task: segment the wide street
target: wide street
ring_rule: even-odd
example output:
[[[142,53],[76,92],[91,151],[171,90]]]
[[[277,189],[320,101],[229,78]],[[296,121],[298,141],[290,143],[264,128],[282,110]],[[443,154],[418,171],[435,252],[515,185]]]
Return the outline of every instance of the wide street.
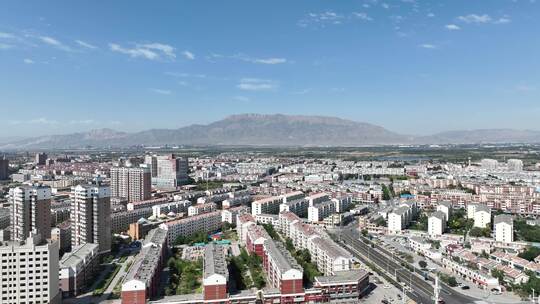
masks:
[[[403,267],[387,250],[375,244],[371,245],[359,240],[360,235],[355,228],[348,227],[341,230],[341,235],[342,245],[357,257],[363,256],[383,270],[391,277],[397,277],[398,281],[402,283],[409,290],[406,292],[408,297],[414,300],[418,303],[434,303],[434,286],[433,279],[427,280]],[[440,296],[445,303],[453,304],[466,303],[473,303],[478,300],[459,293],[440,282]]]

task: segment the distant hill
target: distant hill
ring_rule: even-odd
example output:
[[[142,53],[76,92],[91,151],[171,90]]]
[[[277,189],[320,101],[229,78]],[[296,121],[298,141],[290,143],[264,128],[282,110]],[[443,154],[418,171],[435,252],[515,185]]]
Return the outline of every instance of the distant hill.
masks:
[[[540,131],[525,131],[502,129],[459,131],[444,132],[429,136],[413,137],[392,132],[380,126],[332,117],[319,116],[243,114],[230,116],[224,119],[205,125],[193,125],[176,129],[155,129],[132,133],[120,132],[109,129],[102,129],[64,135],[54,135],[11,141],[0,145],[0,149],[30,149],[79,148],[88,146],[101,147],[124,147],[138,145],[154,146],[159,145],[228,145],[279,146],[356,146],[406,144],[437,144],[454,143],[458,144],[483,143],[540,143]]]
[[[540,131],[504,129],[480,129],[474,130],[451,131],[443,132],[429,136],[415,138],[415,141],[419,143],[438,144],[469,144],[492,143],[540,143]]]

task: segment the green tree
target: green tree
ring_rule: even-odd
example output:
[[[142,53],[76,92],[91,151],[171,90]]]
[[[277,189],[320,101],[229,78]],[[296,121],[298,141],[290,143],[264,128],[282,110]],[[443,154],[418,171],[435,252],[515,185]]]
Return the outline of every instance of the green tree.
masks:
[[[540,255],[540,248],[536,247],[532,247],[528,246],[524,251],[517,255],[520,257],[525,259],[529,261],[533,261],[536,257]]]
[[[419,266],[423,269],[425,269],[427,266],[427,262],[422,260],[418,262]]]
[[[382,195],[383,200],[390,200],[391,198],[391,192],[388,187],[384,184],[382,184],[383,197]]]

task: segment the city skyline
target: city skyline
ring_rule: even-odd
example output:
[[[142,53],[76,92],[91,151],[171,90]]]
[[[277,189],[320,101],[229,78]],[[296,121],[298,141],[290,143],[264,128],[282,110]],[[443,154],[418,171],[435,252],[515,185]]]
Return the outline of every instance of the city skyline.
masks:
[[[24,3],[9,1],[0,4],[0,82],[0,105],[7,116],[0,121],[0,137],[51,135],[105,128],[131,132],[155,128],[177,128],[197,123],[206,124],[237,113],[275,113],[332,116],[376,124],[399,133],[425,135],[442,131],[484,128],[540,129],[537,124],[540,77],[536,72],[540,66],[535,54],[540,51],[540,42],[534,39],[540,13],[536,1],[451,2],[437,3],[410,0],[396,1],[366,1],[341,3],[314,1],[256,3],[245,1],[214,3],[203,1],[163,2],[151,5],[127,2],[69,3],[53,5],[33,1]]]

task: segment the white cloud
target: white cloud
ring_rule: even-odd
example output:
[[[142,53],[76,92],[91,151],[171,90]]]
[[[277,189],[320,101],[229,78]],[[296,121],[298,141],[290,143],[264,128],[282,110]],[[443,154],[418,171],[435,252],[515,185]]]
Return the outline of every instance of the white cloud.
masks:
[[[449,24],[445,26],[445,28],[451,31],[460,30],[461,28],[457,25],[453,24]]]
[[[468,14],[470,15],[456,17],[458,18],[457,19],[463,22],[468,23],[489,23],[493,20],[492,19],[489,15],[485,14],[481,15],[473,14]]]
[[[159,89],[153,88],[151,89],[150,90],[150,91],[156,93],[156,94],[167,95],[171,95],[172,93],[172,91],[163,89]]]
[[[126,48],[114,43],[110,43],[109,46],[112,51],[121,53],[126,54],[134,58],[140,57],[151,60],[156,60],[161,58],[166,57],[173,60],[176,56],[174,52],[174,47],[166,44],[157,43],[141,44],[137,44],[132,48]]]
[[[33,119],[27,120],[13,120],[9,121],[9,123],[14,125],[29,124],[36,124],[53,125],[58,124],[58,121],[54,120],[47,119],[47,118],[42,117],[40,118]]]
[[[27,58],[22,61],[26,64],[32,64],[35,62],[32,60]]]
[[[174,52],[175,48],[169,45],[160,43],[151,43],[149,44],[143,44],[139,46],[139,47],[147,49],[154,50],[162,52],[165,56],[172,58],[175,58],[176,56]]]
[[[276,82],[271,80],[254,78],[242,78],[237,86],[238,89],[249,91],[258,91],[271,90],[277,88],[278,86]]]
[[[391,7],[386,3],[382,3],[381,6],[382,7],[385,9],[389,9]]]
[[[512,20],[508,17],[502,17],[493,22],[496,24],[504,24],[512,22],[510,21]]]
[[[57,48],[64,51],[72,51],[72,49],[68,46],[67,46],[58,40],[52,37],[48,36],[39,36],[38,38],[44,43]]]
[[[419,47],[427,49],[436,49],[437,47],[438,46],[431,44],[427,44],[427,43],[425,44],[420,44]]]
[[[86,119],[88,120],[72,120],[68,123],[73,124],[83,124],[87,125],[92,124],[96,124],[100,122],[90,119]]]
[[[253,59],[252,62],[256,63],[267,64],[272,64],[270,65],[277,64],[286,63],[287,61],[287,59],[283,58],[261,58],[257,59]]]
[[[468,14],[470,15],[462,16],[458,16],[457,19],[462,22],[472,24],[506,24],[511,22],[511,20],[509,16],[505,15],[497,19],[493,18],[490,16],[486,14],[481,15],[475,14]]]
[[[306,88],[308,89],[304,89],[299,91],[295,91],[291,92],[291,94],[298,95],[303,95],[307,94],[313,90],[310,88]]]
[[[366,21],[371,21],[374,19],[372,18],[365,13],[361,12],[355,12],[354,11],[353,16],[361,20]]]
[[[97,47],[91,44],[81,40],[75,40],[76,43],[81,46],[89,49],[96,49]]]
[[[195,59],[195,55],[189,51],[185,50],[187,51],[185,51],[182,53],[186,59],[190,60],[194,60]]]
[[[428,12],[427,17],[431,18],[435,17],[435,14],[433,13],[429,13]]]

